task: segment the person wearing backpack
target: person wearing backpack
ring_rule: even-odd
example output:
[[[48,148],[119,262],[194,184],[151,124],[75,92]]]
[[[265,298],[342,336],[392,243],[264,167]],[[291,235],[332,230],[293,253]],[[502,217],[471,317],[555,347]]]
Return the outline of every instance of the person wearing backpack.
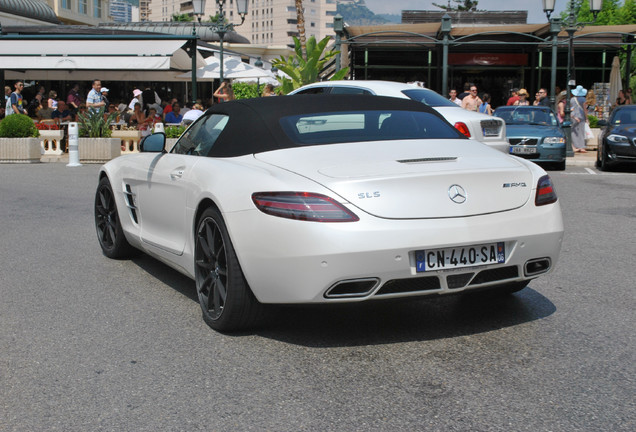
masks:
[[[24,86],[24,84],[20,79],[14,83],[15,90],[11,93],[10,97],[7,101],[5,109],[5,116],[16,113],[25,114],[28,114],[24,106],[23,99],[21,92]]]

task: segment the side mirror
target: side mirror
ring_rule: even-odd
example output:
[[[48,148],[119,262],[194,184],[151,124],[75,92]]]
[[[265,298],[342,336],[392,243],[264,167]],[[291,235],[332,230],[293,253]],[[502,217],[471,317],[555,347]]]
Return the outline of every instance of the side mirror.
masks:
[[[158,152],[162,153],[166,151],[165,150],[166,137],[165,133],[159,132],[147,136],[141,140],[139,146],[140,152]]]
[[[607,120],[601,119],[600,121],[599,119],[597,125],[600,127],[606,127],[608,124]]]

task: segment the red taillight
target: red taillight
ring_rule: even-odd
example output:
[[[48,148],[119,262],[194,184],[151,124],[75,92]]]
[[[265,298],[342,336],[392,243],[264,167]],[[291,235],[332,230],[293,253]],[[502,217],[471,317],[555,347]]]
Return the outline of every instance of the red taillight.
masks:
[[[469,138],[471,137],[470,131],[469,130],[466,124],[462,122],[456,122],[454,126],[457,130],[458,130],[464,135]]]
[[[538,180],[535,201],[535,205],[539,206],[553,203],[557,201],[557,197],[556,192],[549,176],[545,175]]]
[[[360,220],[356,215],[331,198],[324,195],[304,192],[262,192],[252,194],[252,199],[257,208],[264,213],[275,216],[297,220],[323,222],[352,222]]]

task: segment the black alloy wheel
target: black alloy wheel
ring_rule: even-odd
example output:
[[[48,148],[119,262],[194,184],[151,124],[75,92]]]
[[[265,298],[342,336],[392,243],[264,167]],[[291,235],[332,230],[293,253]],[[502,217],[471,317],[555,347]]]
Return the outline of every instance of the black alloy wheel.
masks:
[[[94,208],[95,223],[98,239],[104,255],[112,259],[126,258],[134,253],[134,249],[128,242],[122,229],[118,213],[114,194],[108,178],[104,177],[100,181],[96,192]]]
[[[203,316],[204,321],[212,328],[219,331],[235,331],[252,326],[261,315],[262,306],[253,295],[245,279],[231,242],[225,225],[220,213],[216,208],[210,207],[203,212],[197,225],[195,241],[195,280],[197,293]]]

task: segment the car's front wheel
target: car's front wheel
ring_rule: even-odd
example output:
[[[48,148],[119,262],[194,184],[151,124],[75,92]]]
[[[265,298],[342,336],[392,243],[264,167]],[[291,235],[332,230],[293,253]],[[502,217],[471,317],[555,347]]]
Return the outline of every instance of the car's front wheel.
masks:
[[[209,326],[218,331],[235,331],[252,326],[260,317],[262,310],[262,306],[254,296],[245,279],[222,217],[220,213],[216,208],[210,207],[203,212],[197,224],[195,243],[195,276],[196,288],[204,320]]]
[[[95,223],[98,239],[104,255],[112,259],[127,258],[134,254],[135,250],[128,242],[125,236],[120,222],[113,190],[108,178],[104,177],[100,181],[95,196],[94,211]]]
[[[597,159],[596,166],[602,171],[611,171],[612,167],[610,161],[609,163],[608,158],[606,152],[602,149],[604,148],[599,147],[597,153]]]

